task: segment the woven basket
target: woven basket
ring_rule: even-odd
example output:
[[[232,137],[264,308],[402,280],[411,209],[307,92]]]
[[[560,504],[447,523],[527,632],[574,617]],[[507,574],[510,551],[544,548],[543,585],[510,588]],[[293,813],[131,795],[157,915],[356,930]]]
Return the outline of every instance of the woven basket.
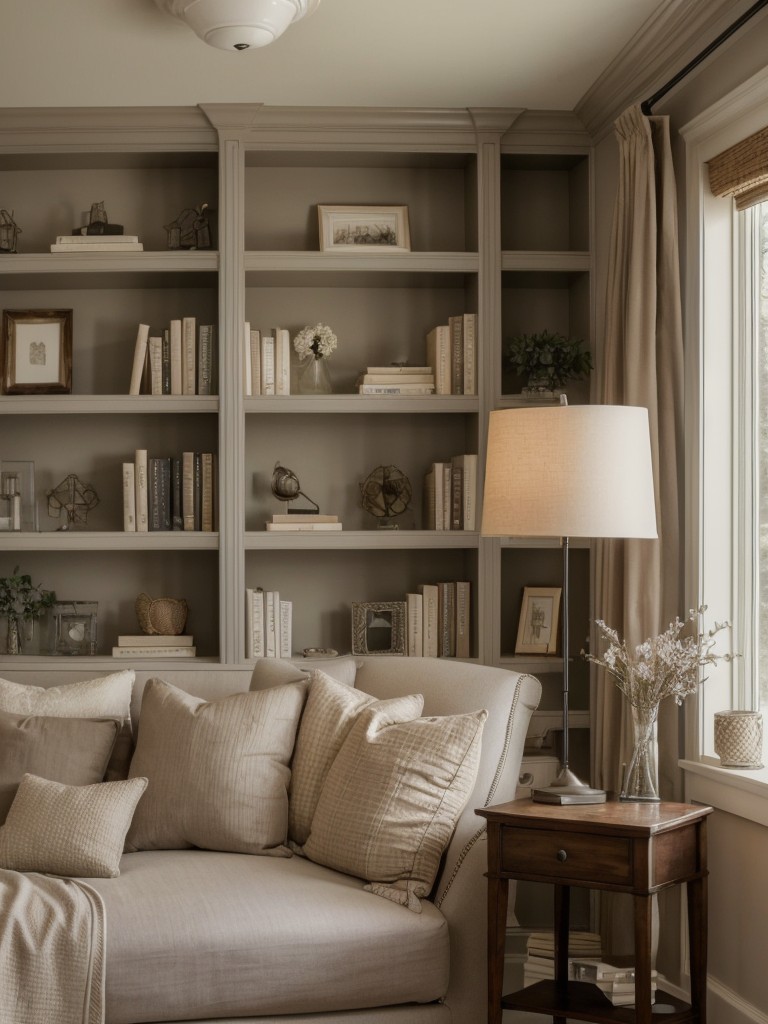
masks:
[[[188,613],[188,605],[184,599],[166,598],[160,598],[154,599],[143,593],[136,599],[135,607],[140,627],[145,634],[154,635],[178,635],[182,633],[185,627]]]
[[[720,758],[722,767],[757,769],[764,767],[761,759],[763,738],[763,728],[762,717],[759,712],[738,711],[715,712],[714,719],[714,744],[715,752]]]

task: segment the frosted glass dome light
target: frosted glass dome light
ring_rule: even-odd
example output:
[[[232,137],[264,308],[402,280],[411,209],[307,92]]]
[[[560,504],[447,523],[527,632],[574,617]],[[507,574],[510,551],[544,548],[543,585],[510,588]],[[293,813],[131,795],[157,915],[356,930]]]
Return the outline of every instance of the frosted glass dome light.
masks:
[[[226,50],[244,50],[261,47],[272,43],[294,22],[311,13],[319,6],[320,0],[154,0],[159,7],[189,25],[199,38],[211,46]]]

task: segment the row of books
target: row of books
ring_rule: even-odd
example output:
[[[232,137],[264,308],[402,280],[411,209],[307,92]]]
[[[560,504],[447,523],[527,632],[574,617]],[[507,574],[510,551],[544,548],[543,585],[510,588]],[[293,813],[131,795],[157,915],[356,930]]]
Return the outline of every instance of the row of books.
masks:
[[[477,393],[477,313],[465,313],[448,318],[448,323],[435,326],[426,336],[427,361],[435,375],[435,393],[439,395],[473,395]]]
[[[378,395],[408,395],[413,396],[430,395],[435,393],[435,375],[431,366],[412,366],[399,364],[388,367],[369,366],[357,381],[359,394]]]
[[[147,449],[136,449],[133,462],[122,463],[124,532],[142,532],[179,530],[212,532],[216,527],[216,458],[211,452],[183,452],[181,456],[149,456]]]
[[[155,395],[211,395],[216,393],[215,326],[210,324],[198,324],[195,316],[171,320],[169,326],[160,333],[150,335],[150,326],[141,322],[138,326],[129,391],[130,395],[148,394]]]
[[[471,643],[471,586],[469,581],[446,581],[438,583],[418,585],[415,592],[406,594],[406,652],[408,656],[469,658]]]
[[[261,588],[246,588],[246,658],[290,658],[292,650],[292,601],[281,599],[278,591],[265,591]]]
[[[624,1006],[633,1005],[635,1001],[635,970],[631,967],[624,967],[597,959],[582,959],[574,958],[569,961],[569,979],[593,984],[597,986],[611,1003],[616,1006]],[[655,994],[657,990],[657,971],[651,970],[651,1003],[655,1002]]]
[[[251,323],[245,322],[244,329],[243,361],[245,388],[245,396],[270,395],[287,395],[291,393],[291,359],[290,334],[287,329],[275,327],[268,333],[251,327]]]
[[[196,649],[193,636],[189,634],[181,635],[159,635],[142,634],[138,635],[118,635],[118,644],[112,648],[112,657],[123,658],[165,658],[196,657]]]
[[[77,252],[81,253],[102,252],[138,252],[143,251],[143,244],[136,235],[115,235],[78,234],[74,235],[59,235],[50,247],[50,252]]]
[[[274,532],[328,532],[341,531],[343,525],[336,515],[315,513],[274,513],[271,521],[266,523],[266,530]]]
[[[453,456],[450,461],[433,463],[424,478],[423,503],[424,528],[431,530],[476,530],[477,454],[469,453]]]

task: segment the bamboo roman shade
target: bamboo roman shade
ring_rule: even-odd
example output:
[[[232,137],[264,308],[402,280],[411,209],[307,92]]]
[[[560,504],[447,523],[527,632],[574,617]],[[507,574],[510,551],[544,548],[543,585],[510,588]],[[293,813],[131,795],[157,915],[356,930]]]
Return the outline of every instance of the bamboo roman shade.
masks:
[[[733,196],[738,210],[742,210],[768,199],[768,126],[721,152],[708,162],[710,187],[713,194],[722,197]]]

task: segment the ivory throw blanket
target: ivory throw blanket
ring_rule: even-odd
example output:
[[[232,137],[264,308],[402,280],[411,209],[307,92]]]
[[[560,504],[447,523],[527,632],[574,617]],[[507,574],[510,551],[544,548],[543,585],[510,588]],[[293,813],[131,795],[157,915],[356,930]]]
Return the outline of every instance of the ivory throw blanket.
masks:
[[[28,874],[0,869],[0,1024],[40,1024],[45,1021],[60,1024],[104,1024],[104,959],[105,917],[101,896],[87,884],[74,880],[33,873]]]

